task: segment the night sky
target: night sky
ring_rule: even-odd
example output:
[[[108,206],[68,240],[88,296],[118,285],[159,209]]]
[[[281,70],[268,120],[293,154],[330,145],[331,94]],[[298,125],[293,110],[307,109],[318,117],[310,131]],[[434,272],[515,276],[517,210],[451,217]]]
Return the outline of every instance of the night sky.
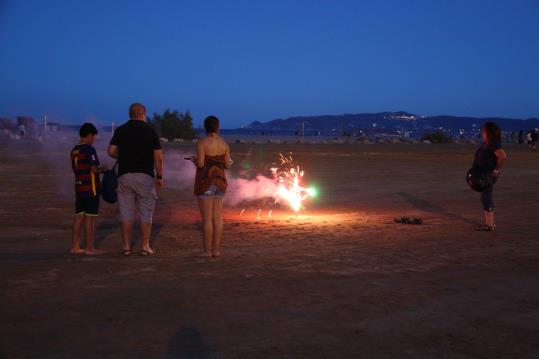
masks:
[[[47,113],[51,121],[76,124],[88,120],[103,124],[125,121],[129,104],[135,100],[145,103],[150,114],[168,108],[192,111],[197,126],[208,113],[217,115],[226,129],[257,121],[265,121],[297,115],[333,114],[403,110],[424,115],[446,114],[480,116],[539,117],[539,0],[359,1],[78,1],[0,1],[0,118],[28,115],[40,118]]]

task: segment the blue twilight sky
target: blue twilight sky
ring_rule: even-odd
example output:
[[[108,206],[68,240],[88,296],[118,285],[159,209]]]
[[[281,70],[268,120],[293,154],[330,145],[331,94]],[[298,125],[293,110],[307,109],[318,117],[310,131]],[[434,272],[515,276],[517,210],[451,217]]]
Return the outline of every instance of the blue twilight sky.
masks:
[[[76,124],[88,120],[103,124],[126,120],[128,105],[134,101],[144,102],[150,113],[168,108],[191,111],[197,125],[209,113],[220,117],[226,129],[257,120],[264,121],[296,115],[332,114],[402,110],[426,115],[441,114],[482,116],[539,117],[539,0],[477,0],[283,1],[279,0],[265,1],[146,1],[0,0],[0,118],[28,115],[40,118],[47,113],[50,120]]]

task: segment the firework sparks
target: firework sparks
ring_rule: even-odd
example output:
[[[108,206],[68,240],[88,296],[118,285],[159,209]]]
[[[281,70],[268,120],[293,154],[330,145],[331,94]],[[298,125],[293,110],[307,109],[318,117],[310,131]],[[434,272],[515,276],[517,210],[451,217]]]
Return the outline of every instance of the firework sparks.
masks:
[[[238,197],[242,198],[237,202],[241,203],[241,199],[255,200],[259,200],[259,207],[255,217],[257,221],[261,220],[262,216],[272,222],[273,211],[278,204],[283,204],[292,209],[297,217],[300,210],[304,209],[305,200],[317,196],[316,188],[312,186],[308,187],[303,184],[304,170],[296,163],[291,154],[285,155],[279,154],[278,160],[271,167],[272,178],[261,175],[252,180],[240,178],[235,180],[234,185],[236,189]],[[249,213],[249,209],[243,208],[239,214],[240,217],[252,217]],[[262,214],[262,210],[267,211],[267,213]]]
[[[279,154],[279,162],[277,166],[270,169],[277,183],[277,189],[273,195],[275,199],[275,203],[277,203],[281,200],[286,202],[296,213],[303,207],[303,201],[315,195],[315,190],[312,188],[306,188],[302,186],[302,180],[305,172],[299,168],[301,167],[293,160],[292,154],[287,155]]]

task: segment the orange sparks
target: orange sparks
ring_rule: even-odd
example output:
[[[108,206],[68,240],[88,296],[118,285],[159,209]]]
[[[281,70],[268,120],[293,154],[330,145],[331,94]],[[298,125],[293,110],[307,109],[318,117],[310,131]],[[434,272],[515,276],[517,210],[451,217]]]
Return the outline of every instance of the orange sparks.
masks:
[[[271,170],[277,182],[277,189],[273,195],[276,203],[280,200],[284,200],[296,213],[303,207],[303,201],[313,194],[310,189],[302,187],[302,180],[305,172],[293,161],[292,154],[287,155],[279,154],[280,167],[273,167]]]

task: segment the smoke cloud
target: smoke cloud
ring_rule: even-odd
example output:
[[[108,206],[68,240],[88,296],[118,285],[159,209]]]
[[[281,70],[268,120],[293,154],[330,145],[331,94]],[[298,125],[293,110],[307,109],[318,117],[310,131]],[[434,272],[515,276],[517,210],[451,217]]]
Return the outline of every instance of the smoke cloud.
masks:
[[[62,197],[73,196],[74,179],[71,167],[70,151],[79,141],[77,133],[65,132],[67,133],[57,133],[40,141],[24,140],[16,140],[4,137],[2,141],[4,150],[12,152],[15,157],[23,155],[21,149],[26,148],[32,153],[38,156],[42,165],[47,167],[46,174],[42,172],[40,176],[53,176],[53,191]],[[225,197],[225,204],[232,206],[270,199],[278,186],[273,179],[260,174],[255,174],[241,171],[239,175],[233,176],[231,171],[227,171],[228,187]],[[192,156],[192,152],[187,152],[175,149],[165,149],[164,160],[166,187],[181,190],[192,191],[194,184],[196,169],[192,162],[183,158]],[[94,146],[98,154],[100,162],[110,168],[114,165],[115,160],[109,157],[106,151],[109,139],[106,132],[104,136],[100,134]],[[39,181],[36,187],[41,187]]]
[[[250,179],[242,177],[233,177],[230,173],[227,173],[228,187],[226,195],[224,200],[226,204],[234,206],[244,202],[256,201],[270,197],[276,190],[277,186],[273,179],[260,175]],[[193,153],[172,150],[174,151],[167,151],[164,156],[164,162],[166,177],[166,186],[172,186],[178,189],[192,189],[194,184],[196,168],[192,162],[184,159],[190,157]]]
[[[193,189],[196,171],[195,165],[191,161],[185,160],[186,157],[190,157],[193,153],[172,150],[164,153],[164,164],[165,179],[166,181],[165,186],[169,187],[173,187],[180,190]]]
[[[272,194],[276,192],[277,186],[274,180],[270,178],[261,175],[257,175],[254,179],[238,178],[230,178],[228,181],[229,185],[227,194],[225,197],[225,203],[234,206],[242,202],[249,201],[255,201],[264,199],[272,196]]]

